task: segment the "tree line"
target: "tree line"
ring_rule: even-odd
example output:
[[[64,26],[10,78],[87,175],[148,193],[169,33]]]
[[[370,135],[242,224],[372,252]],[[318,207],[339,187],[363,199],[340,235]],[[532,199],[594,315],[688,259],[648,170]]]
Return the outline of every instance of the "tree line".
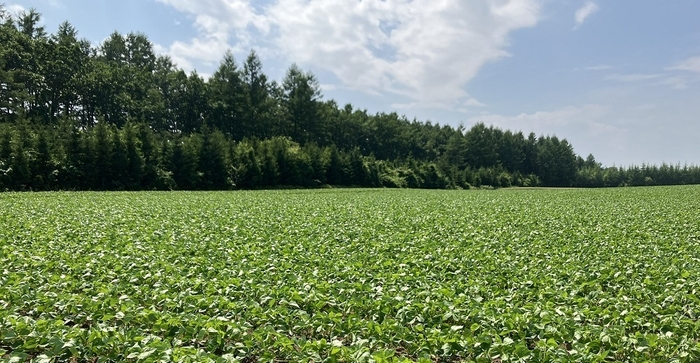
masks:
[[[40,14],[33,9],[13,17],[0,8],[0,190],[60,190],[245,189],[285,187],[316,187],[326,185],[376,187],[448,188],[531,186],[581,186],[585,187],[700,183],[700,168],[693,166],[602,167],[592,155],[581,159],[566,139],[513,132],[478,123],[468,129],[411,120],[392,112],[372,114],[349,105],[339,106],[334,100],[323,100],[317,77],[292,64],[281,83],[266,77],[258,56],[253,50],[240,65],[228,51],[209,80],[194,72],[187,74],[166,56],[156,54],[145,33],[112,34],[98,47],[79,37],[77,30],[66,21],[51,35],[40,25]]]

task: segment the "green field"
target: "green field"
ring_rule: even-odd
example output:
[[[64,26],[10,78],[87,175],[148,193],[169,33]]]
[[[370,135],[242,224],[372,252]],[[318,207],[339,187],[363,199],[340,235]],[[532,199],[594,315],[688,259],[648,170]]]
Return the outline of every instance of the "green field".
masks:
[[[590,190],[514,190],[480,191],[357,190],[235,192],[57,193],[0,194],[0,359],[7,361],[168,361],[335,362],[664,361],[699,361],[700,353],[700,186]]]

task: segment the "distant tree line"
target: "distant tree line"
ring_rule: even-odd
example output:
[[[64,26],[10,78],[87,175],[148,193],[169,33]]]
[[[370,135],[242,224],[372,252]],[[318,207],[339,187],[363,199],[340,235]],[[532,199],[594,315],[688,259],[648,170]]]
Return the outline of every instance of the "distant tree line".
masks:
[[[565,139],[502,130],[479,123],[468,129],[409,120],[394,113],[370,114],[349,104],[341,107],[332,100],[324,101],[316,77],[292,64],[281,83],[267,79],[258,55],[252,51],[241,65],[227,51],[215,73],[208,80],[193,72],[189,74],[176,67],[169,57],[156,55],[151,42],[143,33],[111,34],[98,48],[79,38],[76,29],[65,21],[54,34],[47,34],[35,9],[12,17],[0,6],[0,190],[60,190],[245,189],[287,187],[316,187],[324,185],[376,187],[451,188],[529,186],[582,186],[587,187],[700,183],[700,168],[693,166],[602,167],[591,154],[584,161]]]

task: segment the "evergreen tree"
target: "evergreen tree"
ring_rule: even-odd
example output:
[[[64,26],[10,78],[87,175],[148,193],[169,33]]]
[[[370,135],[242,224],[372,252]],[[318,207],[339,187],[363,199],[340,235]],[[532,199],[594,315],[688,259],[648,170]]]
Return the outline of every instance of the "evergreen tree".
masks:
[[[150,129],[147,124],[140,124],[136,126],[138,131],[138,141],[141,146],[141,150],[143,157],[143,172],[141,180],[141,186],[145,189],[154,189],[158,187],[160,182],[159,177],[159,167],[160,159],[154,133]]]
[[[113,174],[118,171],[112,169],[112,165],[114,157],[113,139],[111,138],[109,127],[103,122],[99,122],[95,128],[93,133],[92,146],[92,151],[94,156],[93,166],[93,171],[94,175],[92,179],[94,183],[92,187],[99,190],[106,190],[113,187]]]
[[[11,181],[10,184],[14,190],[32,190],[31,179],[31,172],[29,152],[27,147],[31,140],[29,140],[29,133],[25,132],[18,132],[18,138],[15,142],[11,155],[10,170],[8,174]]]
[[[112,34],[96,48],[86,40],[78,40],[78,31],[66,21],[52,34],[47,34],[35,9],[13,17],[0,8],[0,189],[31,190],[56,189],[217,189],[271,187],[279,185],[312,186],[321,184],[407,187],[534,186],[610,186],[700,183],[700,167],[669,164],[622,167],[604,167],[590,154],[586,159],[576,155],[568,141],[551,136],[539,138],[478,123],[466,129],[408,119],[395,113],[370,114],[349,104],[341,107],[333,100],[322,102],[317,77],[292,64],[280,84],[264,75],[261,60],[253,50],[239,69],[230,50],[225,54],[215,74],[207,81],[196,73],[187,74],[166,56],[156,56],[153,45],[144,33]]]
[[[221,189],[230,189],[230,177],[228,169],[226,151],[226,142],[224,136],[220,131],[216,130],[212,132],[205,126],[202,132],[202,141],[201,150],[199,156],[199,169],[202,174],[201,185],[204,189],[210,190]]]
[[[191,136],[186,138],[175,139],[173,142],[173,147],[170,159],[169,169],[173,174],[173,179],[178,189],[185,190],[192,190],[197,188],[200,182],[200,176],[198,172],[198,152],[199,148],[198,143],[197,136]]]
[[[12,187],[11,182],[11,175],[12,137],[9,128],[4,125],[0,124],[0,192]]]
[[[122,131],[123,133],[126,161],[126,170],[125,187],[130,190],[136,190],[141,189],[141,179],[143,178],[144,164],[144,159],[141,151],[140,144],[135,126],[128,123]]]
[[[545,186],[571,186],[576,176],[576,156],[572,148],[566,140],[561,141],[555,136],[540,138],[537,145],[537,159],[539,174]]]
[[[242,77],[246,93],[246,97],[243,108],[243,115],[249,127],[245,136],[254,136],[260,138],[268,138],[272,136],[270,133],[269,110],[271,104],[270,99],[269,87],[267,77],[262,71],[262,64],[255,51],[251,51],[246,60],[244,65]]]
[[[74,190],[87,188],[86,181],[86,164],[89,162],[86,150],[86,146],[83,135],[77,127],[69,126],[66,139],[64,146],[66,156],[64,166],[61,175],[61,180],[62,188]]]
[[[115,128],[111,128],[111,144],[113,148],[112,157],[110,164],[112,182],[112,186],[110,189],[122,190],[126,188],[129,183],[130,176],[129,173],[130,171],[126,145],[125,144],[120,136],[120,132]]]
[[[211,112],[211,124],[214,128],[219,130],[236,140],[242,140],[244,136],[249,135],[249,126],[244,120],[244,116],[245,94],[241,74],[235,61],[232,53],[229,49],[225,55],[217,70],[212,76],[209,82]]]
[[[496,166],[498,163],[498,156],[493,129],[487,127],[482,123],[477,123],[465,134],[467,150],[467,163],[474,168],[487,168]]]
[[[330,145],[332,146],[327,147],[325,152],[327,160],[326,177],[327,182],[332,185],[342,185],[345,183],[344,179],[343,164],[338,150],[335,145]]]
[[[262,162],[260,163],[261,173],[261,185],[265,187],[270,187],[278,185],[279,181],[279,172],[276,159],[274,154],[270,147],[270,142],[260,142],[259,152],[262,156]]]
[[[287,71],[283,84],[285,105],[287,110],[289,121],[292,127],[292,140],[302,143],[309,141],[314,141],[318,142],[320,137],[323,132],[319,118],[317,100],[321,98],[320,86],[314,75],[303,71],[294,63]]]
[[[35,150],[35,157],[33,161],[31,171],[34,180],[33,185],[37,190],[49,190],[55,187],[55,169],[51,157],[51,152],[45,129],[40,129],[37,134],[37,138]]]

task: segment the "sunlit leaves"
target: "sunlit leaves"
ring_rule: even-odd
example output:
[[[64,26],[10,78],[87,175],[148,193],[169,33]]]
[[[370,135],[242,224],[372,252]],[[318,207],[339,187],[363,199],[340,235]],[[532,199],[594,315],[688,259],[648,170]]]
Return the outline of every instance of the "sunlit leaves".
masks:
[[[689,361],[700,360],[699,332],[700,244],[699,187],[597,190],[531,190],[475,191],[356,190],[187,193],[88,193],[0,194],[0,353],[3,361],[159,361],[421,362],[450,361]]]

